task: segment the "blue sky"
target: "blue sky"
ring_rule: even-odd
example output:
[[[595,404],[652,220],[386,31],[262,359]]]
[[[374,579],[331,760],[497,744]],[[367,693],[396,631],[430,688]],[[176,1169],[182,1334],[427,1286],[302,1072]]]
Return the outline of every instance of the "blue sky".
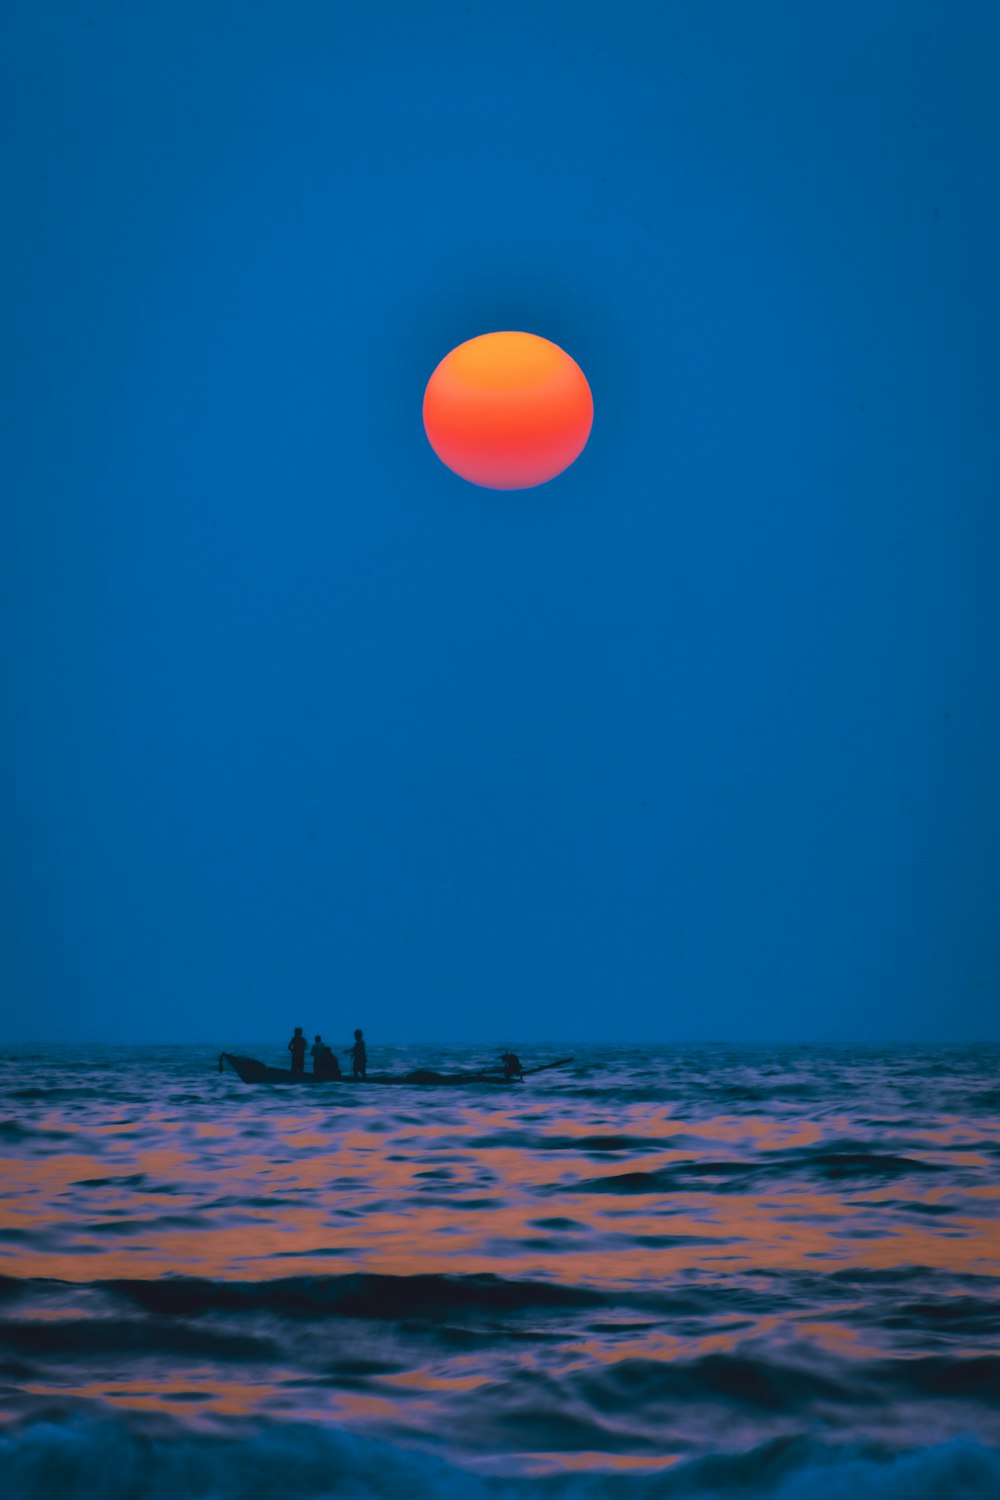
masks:
[[[860,1040],[998,1037],[998,347],[1000,11],[992,4],[683,0],[597,5],[581,0],[435,0],[432,5],[51,3],[11,7],[3,24],[4,327],[2,586],[4,854],[0,939],[6,1038],[283,1040],[291,1024],[382,1039]],[[554,338],[580,362],[595,394],[594,435],[579,462],[548,486],[512,494],[470,487],[435,460],[419,420],[425,380],[456,342],[503,327]]]

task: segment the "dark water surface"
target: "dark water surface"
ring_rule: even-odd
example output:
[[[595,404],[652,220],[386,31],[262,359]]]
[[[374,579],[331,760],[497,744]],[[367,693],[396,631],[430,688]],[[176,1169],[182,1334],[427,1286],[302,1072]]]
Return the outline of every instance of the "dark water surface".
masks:
[[[9,1050],[0,1065],[0,1378],[4,1391],[0,1462],[10,1494],[125,1496],[618,1494],[816,1497],[1000,1497],[1000,1049],[576,1049],[577,1065],[506,1090],[250,1086],[217,1071],[211,1048]],[[470,1067],[491,1057],[469,1049],[371,1049],[373,1068]],[[280,1046],[238,1048],[280,1061]]]

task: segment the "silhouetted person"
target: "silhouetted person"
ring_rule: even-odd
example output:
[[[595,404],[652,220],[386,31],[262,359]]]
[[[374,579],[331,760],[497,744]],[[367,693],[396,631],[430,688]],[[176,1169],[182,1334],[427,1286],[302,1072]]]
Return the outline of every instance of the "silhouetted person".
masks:
[[[323,1079],[336,1079],[342,1077],[337,1057],[328,1045],[322,1044],[321,1049],[314,1058],[314,1072],[317,1077]]]
[[[313,1045],[310,1049],[310,1055],[312,1059],[314,1073],[319,1073],[321,1070],[321,1061],[323,1054],[329,1050],[328,1045],[324,1043],[320,1034],[316,1034]]]
[[[504,1052],[501,1057],[501,1063],[506,1080],[520,1079],[523,1072],[523,1067],[517,1054],[510,1052]]]
[[[345,1055],[351,1055],[353,1062],[353,1076],[354,1080],[366,1078],[367,1055],[362,1029],[356,1029],[354,1033],[355,1041],[353,1047],[345,1049]]]
[[[302,1033],[302,1027],[296,1027],[292,1038],[288,1044],[288,1049],[291,1054],[291,1070],[293,1074],[303,1074],[305,1067],[306,1040]]]

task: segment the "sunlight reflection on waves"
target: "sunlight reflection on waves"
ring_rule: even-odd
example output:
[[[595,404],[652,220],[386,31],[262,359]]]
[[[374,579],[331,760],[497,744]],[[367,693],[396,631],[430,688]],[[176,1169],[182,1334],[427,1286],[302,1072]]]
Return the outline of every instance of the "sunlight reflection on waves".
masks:
[[[809,1431],[840,1439],[850,1432],[901,1449],[918,1429],[927,1440],[998,1436],[1000,1362],[996,1362],[1000,1108],[994,1057],[971,1051],[891,1053],[701,1048],[582,1057],[580,1069],[506,1091],[304,1091],[243,1085],[193,1048],[110,1053],[63,1062],[56,1091],[46,1089],[46,1059],[1,1062],[0,1345],[15,1417],[54,1397],[169,1415],[194,1431],[246,1416],[322,1422],[479,1461],[505,1453],[525,1471],[595,1467],[648,1472],[724,1447],[739,1449]],[[378,1064],[402,1070],[423,1059],[402,1048]]]

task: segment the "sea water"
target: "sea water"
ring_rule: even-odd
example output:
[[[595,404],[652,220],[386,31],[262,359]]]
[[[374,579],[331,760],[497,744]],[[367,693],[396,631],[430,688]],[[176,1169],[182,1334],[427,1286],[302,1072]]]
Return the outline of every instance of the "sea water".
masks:
[[[995,1500],[1000,1494],[1000,1049],[717,1047],[575,1048],[576,1063],[507,1088],[251,1087],[217,1068],[213,1047],[10,1049],[0,1062],[0,1471],[5,1495],[114,1497],[367,1496],[779,1496],[786,1500]],[[371,1071],[474,1067],[493,1058],[479,1049],[387,1048],[371,1043]],[[281,1063],[284,1039],[235,1048]],[[531,1063],[574,1049],[532,1052]]]

